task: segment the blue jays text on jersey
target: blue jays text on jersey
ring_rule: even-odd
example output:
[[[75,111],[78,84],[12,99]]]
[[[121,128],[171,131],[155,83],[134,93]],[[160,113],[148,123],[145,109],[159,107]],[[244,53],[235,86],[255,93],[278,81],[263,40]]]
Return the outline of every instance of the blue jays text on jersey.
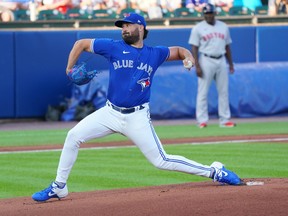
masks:
[[[116,70],[120,68],[133,68],[134,66],[134,62],[131,60],[124,60],[120,61],[118,60],[117,62],[113,62],[114,70]],[[149,75],[150,76],[153,71],[153,69],[150,65],[146,64],[145,64],[141,62],[141,64],[136,68],[139,70],[145,70]]]
[[[140,105],[149,102],[152,80],[153,82],[153,77],[158,67],[168,58],[170,53],[168,47],[161,46],[151,47],[145,45],[141,48],[136,48],[127,44],[121,40],[114,40],[105,38],[91,40],[91,51],[97,54],[104,56],[109,62],[109,85],[107,99],[112,103],[120,107],[131,107]]]

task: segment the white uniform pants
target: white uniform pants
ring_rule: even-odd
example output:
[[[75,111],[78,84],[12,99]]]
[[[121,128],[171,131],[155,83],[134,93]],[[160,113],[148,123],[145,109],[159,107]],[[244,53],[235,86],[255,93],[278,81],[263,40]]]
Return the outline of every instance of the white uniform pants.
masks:
[[[229,105],[228,82],[228,77],[227,66],[224,55],[221,59],[215,59],[202,55],[200,55],[199,63],[203,73],[203,77],[198,79],[198,88],[196,106],[196,118],[198,123],[207,123],[209,119],[208,112],[208,103],[207,99],[210,86],[212,81],[215,80],[215,82],[218,94],[218,106],[219,124],[225,124],[231,117]]]
[[[81,144],[82,143],[95,138],[99,138],[114,133],[120,133],[126,136],[137,146],[147,159],[150,162],[156,167],[160,169],[184,172],[186,173],[193,174],[205,177],[210,177],[211,173],[211,169],[210,166],[206,166],[181,156],[173,155],[167,155],[150,121],[149,104],[144,104],[145,108],[130,114],[122,114],[119,112],[112,109],[111,107],[107,105],[91,114],[78,123],[75,127],[70,130],[67,135],[61,155],[58,167],[56,181],[66,183],[70,173],[78,154],[78,150]]]

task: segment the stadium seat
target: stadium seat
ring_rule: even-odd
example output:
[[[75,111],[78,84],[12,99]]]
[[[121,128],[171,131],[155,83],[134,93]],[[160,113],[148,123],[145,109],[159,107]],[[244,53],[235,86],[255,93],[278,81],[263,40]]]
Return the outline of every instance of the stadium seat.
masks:
[[[117,16],[116,12],[111,9],[96,9],[98,10],[93,10],[92,15],[94,19],[113,19],[117,18]]]
[[[61,13],[57,10],[43,10],[39,12],[38,16],[38,20],[62,20],[66,19],[65,15]]]
[[[74,9],[69,9],[66,14],[66,19],[70,19],[75,20],[79,19],[82,20],[88,20],[93,18],[92,14],[90,12],[89,14],[87,10],[85,10],[77,8],[72,8]]]
[[[181,7],[183,8],[178,8],[174,10],[174,17],[201,17],[202,15],[201,13],[191,8]]]
[[[216,7],[216,15],[219,16],[229,16],[229,13],[225,11],[224,11],[222,7]]]
[[[229,11],[229,15],[232,16],[249,16],[254,15],[254,12],[250,9],[246,7],[238,6],[234,6],[230,8]]]
[[[17,9],[19,10],[14,10],[13,13],[14,13],[14,17],[15,21],[29,21],[30,19],[30,11],[25,9]]]
[[[258,15],[268,15],[268,6],[266,5],[262,6],[259,6],[255,8],[255,14]]]
[[[166,9],[162,9],[163,18],[169,18],[174,17],[174,13],[173,13]]]

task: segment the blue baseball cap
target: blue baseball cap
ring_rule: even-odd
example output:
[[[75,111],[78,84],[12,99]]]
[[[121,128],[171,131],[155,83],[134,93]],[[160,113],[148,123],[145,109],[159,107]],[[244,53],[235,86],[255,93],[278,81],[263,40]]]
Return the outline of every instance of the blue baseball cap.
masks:
[[[146,22],[143,16],[140,15],[136,13],[128,13],[124,14],[124,19],[118,20],[115,22],[115,26],[120,27],[118,28],[122,28],[123,23],[129,23],[143,25],[145,29],[146,27]]]

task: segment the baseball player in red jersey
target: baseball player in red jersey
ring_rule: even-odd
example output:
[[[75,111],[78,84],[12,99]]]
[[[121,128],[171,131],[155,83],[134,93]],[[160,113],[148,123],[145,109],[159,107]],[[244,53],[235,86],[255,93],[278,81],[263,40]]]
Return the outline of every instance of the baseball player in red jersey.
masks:
[[[143,17],[135,13],[131,13],[126,15],[123,19],[115,22],[116,26],[122,28],[122,40],[114,40],[106,38],[92,39],[83,39],[76,42],[70,53],[67,65],[67,72],[69,72],[78,59],[81,53],[85,51],[101,55],[105,57],[109,62],[109,85],[106,106],[87,116],[68,132],[61,155],[55,181],[44,190],[34,193],[31,197],[36,201],[44,201],[54,198],[62,198],[68,195],[67,179],[77,157],[79,148],[83,142],[115,133],[120,133],[128,137],[140,150],[149,162],[159,169],[184,172],[185,173],[211,178],[216,181],[233,185],[237,185],[241,183],[239,178],[234,172],[227,170],[220,162],[215,162],[210,165],[204,165],[178,155],[170,155],[166,153],[154,129],[150,119],[149,106],[150,91],[153,81],[153,77],[158,67],[165,61],[182,60],[184,67],[189,69],[193,66],[194,60],[190,51],[184,48],[176,46],[170,47],[159,46],[151,47],[144,44],[143,41],[147,36],[146,22]]]
[[[216,19],[215,18],[215,7],[211,4],[207,4],[203,9],[204,19],[193,28],[188,43],[192,45],[192,53],[195,59],[195,65],[198,78],[198,87],[196,107],[196,119],[200,128],[205,128],[209,119],[208,113],[207,96],[212,81],[215,80],[216,86],[218,93],[218,107],[219,123],[220,127],[233,127],[236,125],[230,120],[231,116],[229,105],[228,82],[228,77],[226,65],[226,58],[228,62],[230,73],[234,74],[234,69],[230,47],[232,42],[229,31],[228,26],[224,23]],[[200,53],[199,60],[198,57],[199,52]]]

